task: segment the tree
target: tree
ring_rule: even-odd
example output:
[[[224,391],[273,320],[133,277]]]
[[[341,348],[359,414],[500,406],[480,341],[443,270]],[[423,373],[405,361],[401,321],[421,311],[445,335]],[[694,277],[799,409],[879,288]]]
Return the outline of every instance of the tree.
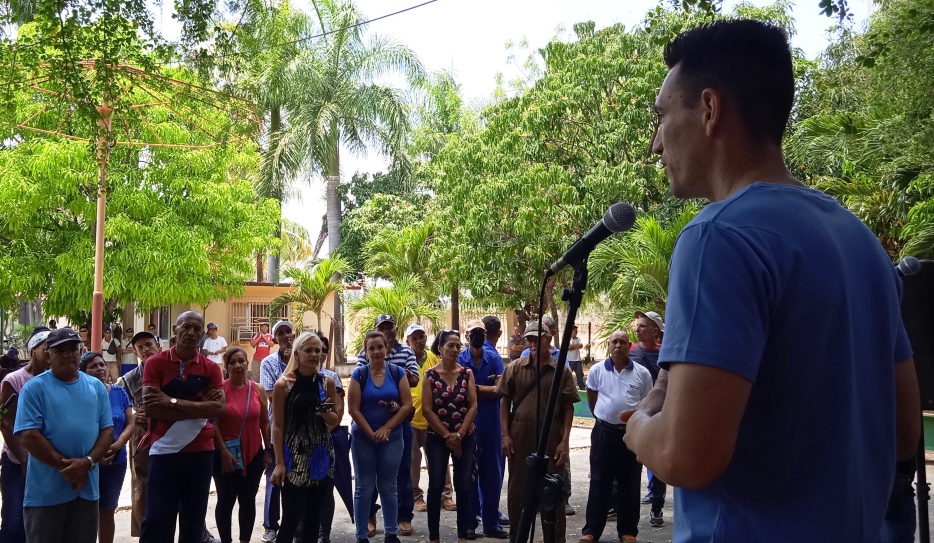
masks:
[[[348,271],[348,264],[337,255],[320,260],[317,264],[303,268],[297,267],[290,267],[284,270],[284,275],[293,281],[290,291],[273,299],[269,307],[269,317],[275,316],[285,305],[294,305],[296,310],[292,314],[294,322],[300,325],[305,314],[310,311],[316,315],[316,326],[321,329],[323,308],[329,295],[338,293],[344,288],[343,282],[334,278]]]
[[[368,276],[393,281],[405,276],[417,277],[422,288],[418,293],[426,302],[436,302],[441,294],[441,279],[431,261],[433,240],[432,227],[425,221],[397,230],[385,228],[368,242],[366,247],[367,259],[366,272]]]
[[[658,312],[664,316],[667,299],[670,263],[676,241],[681,231],[697,214],[699,208],[691,206],[665,226],[653,217],[643,216],[638,219],[635,228],[625,236],[613,236],[596,247],[589,260],[588,267],[594,291],[605,293],[609,313],[604,325],[604,332],[627,328],[633,319],[636,310]]]
[[[406,275],[396,279],[391,286],[380,286],[367,290],[362,297],[351,302],[349,306],[352,313],[352,318],[363,325],[363,329],[367,329],[379,314],[387,314],[392,315],[400,331],[415,322],[422,322],[427,320],[436,330],[440,329],[444,314],[443,310],[436,304],[428,303],[418,294],[424,290],[424,286],[419,278],[411,275]],[[353,347],[358,350],[362,345],[364,333],[358,336],[358,344]]]
[[[317,0],[313,5],[319,28],[325,35],[313,43],[313,49],[302,60],[296,72],[298,94],[289,110],[291,125],[277,144],[282,153],[298,157],[295,162],[321,173],[326,181],[327,216],[329,252],[336,254],[340,243],[340,224],[342,215],[337,190],[340,180],[340,146],[357,153],[365,152],[368,144],[376,145],[391,154],[402,149],[409,126],[407,106],[399,89],[377,83],[378,78],[389,73],[400,73],[413,83],[423,76],[422,66],[410,49],[380,36],[371,36],[368,42],[364,40],[363,17],[352,3],[335,0]],[[343,333],[340,299],[335,299],[334,316],[336,325],[334,351],[343,358]]]

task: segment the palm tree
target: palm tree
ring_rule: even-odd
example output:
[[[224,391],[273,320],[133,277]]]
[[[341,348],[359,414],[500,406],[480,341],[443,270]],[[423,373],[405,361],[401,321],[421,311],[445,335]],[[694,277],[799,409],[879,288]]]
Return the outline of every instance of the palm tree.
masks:
[[[430,224],[419,223],[412,226],[405,227],[400,230],[385,229],[369,241],[366,246],[367,260],[365,270],[367,275],[392,281],[405,275],[411,275],[419,278],[425,289],[423,293],[428,300],[436,299],[438,293],[438,280],[430,263],[433,237]]]
[[[314,259],[314,246],[311,240],[309,231],[299,223],[284,218],[282,219],[281,236],[282,245],[279,252],[279,256],[288,267],[295,267]]]
[[[288,125],[285,113],[296,98],[295,79],[296,62],[307,49],[302,40],[310,35],[312,25],[307,16],[291,6],[288,0],[284,0],[270,8],[255,1],[246,3],[242,16],[232,30],[236,32],[239,48],[245,53],[230,66],[225,66],[235,86],[241,89],[256,103],[258,110],[268,127],[267,140],[263,142],[261,170],[255,185],[258,198],[274,198],[281,204],[297,196],[296,188],[291,184],[295,173],[300,167],[297,157],[288,153],[282,154],[279,142]],[[269,282],[275,283],[279,281],[280,254],[269,252],[267,265]],[[274,237],[282,239],[283,225],[280,219]],[[262,255],[258,255],[257,268],[261,276]],[[246,65],[241,73],[241,62]]]
[[[589,270],[595,289],[606,292],[611,309],[604,326],[604,332],[628,327],[636,310],[646,311],[651,310],[664,314],[667,297],[670,263],[677,237],[686,225],[696,216],[698,208],[689,207],[665,227],[651,216],[640,216],[635,227],[627,236],[612,237],[598,246],[589,259]]]
[[[348,272],[350,268],[346,261],[337,256],[321,259],[316,265],[305,268],[291,267],[284,270],[284,275],[294,281],[290,291],[277,297],[270,302],[269,311],[270,316],[277,314],[285,305],[294,304],[296,310],[292,314],[292,321],[297,324],[301,323],[305,313],[310,311],[315,314],[317,328],[321,328],[323,308],[328,296],[344,289],[343,283],[337,277]]]
[[[412,85],[424,77],[424,69],[411,49],[384,37],[372,36],[364,41],[363,17],[352,2],[336,0],[314,0],[313,5],[318,24],[324,35],[312,43],[312,48],[297,66],[293,100],[288,112],[291,126],[278,142],[277,155],[311,170],[320,172],[326,181],[327,216],[329,253],[336,254],[340,243],[340,223],[342,215],[337,189],[340,179],[340,150],[342,146],[354,153],[364,154],[370,144],[404,161],[402,151],[409,128],[409,113],[403,90],[376,83],[384,74],[401,73]],[[332,351],[343,359],[343,338],[341,301],[335,298],[335,340]]]
[[[443,311],[438,305],[426,302],[419,292],[424,291],[424,286],[418,277],[406,274],[398,278],[389,287],[376,287],[369,290],[360,298],[351,302],[349,306],[354,319],[365,327],[371,325],[377,315],[382,314],[388,314],[393,316],[399,330],[403,330],[410,324],[427,320],[436,330],[441,328],[444,315]],[[356,341],[361,345],[355,345],[355,351],[361,347],[364,334],[360,334]]]

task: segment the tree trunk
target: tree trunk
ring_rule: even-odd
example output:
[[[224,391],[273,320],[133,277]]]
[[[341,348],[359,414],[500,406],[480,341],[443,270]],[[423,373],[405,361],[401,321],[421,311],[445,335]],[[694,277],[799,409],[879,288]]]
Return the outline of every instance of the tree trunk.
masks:
[[[452,286],[451,293],[451,328],[459,331],[459,322],[460,318],[459,313],[459,290],[458,283],[454,282]]]
[[[263,251],[258,251],[256,254],[256,282],[261,283],[265,281],[264,266],[264,260],[265,260]]]
[[[325,171],[326,183],[326,195],[329,255],[336,255],[340,242],[341,206],[337,191],[340,180],[340,164],[338,136],[336,127],[332,127],[331,136],[334,140],[334,154]],[[333,318],[334,328],[334,340],[332,347],[335,364],[341,364],[345,362],[344,343],[344,328],[342,306],[342,301],[339,293],[335,293]],[[340,279],[339,275],[335,275],[335,279]]]
[[[546,307],[541,308],[541,313],[545,313],[547,309],[558,326],[558,330],[553,339],[554,346],[560,349],[561,333],[561,324],[558,318],[558,313],[554,293],[556,282],[556,277],[552,276],[548,281],[546,285],[545,298],[545,303]]]
[[[268,282],[275,284],[279,283],[280,256],[279,252],[275,252],[269,251],[267,258]],[[270,114],[270,141],[278,144],[278,138],[282,129],[281,109],[276,106],[271,109]],[[280,214],[276,222],[275,237],[281,240],[281,207],[284,201],[284,187],[281,185],[285,181],[277,176],[277,182],[281,184],[277,187],[277,196],[280,206]]]
[[[133,327],[135,330],[135,302],[131,301],[127,302],[122,313],[121,320],[122,327],[125,332],[128,327]],[[124,339],[128,342],[130,338],[125,337]]]

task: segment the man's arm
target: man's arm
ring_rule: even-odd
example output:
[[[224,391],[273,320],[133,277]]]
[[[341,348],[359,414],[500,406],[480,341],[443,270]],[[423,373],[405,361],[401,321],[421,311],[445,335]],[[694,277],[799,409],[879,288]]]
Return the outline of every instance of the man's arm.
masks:
[[[562,413],[563,433],[562,439],[555,450],[554,461],[556,466],[563,466],[569,458],[569,442],[571,429],[573,425],[573,404],[565,402]]]
[[[420,378],[419,375],[419,370],[418,363],[413,351],[410,351],[411,353],[406,359],[404,368],[407,374],[407,380],[410,388],[417,386]]]
[[[900,461],[908,460],[914,456],[916,452],[921,433],[921,416],[920,395],[914,360],[910,359],[895,365],[895,375],[896,397],[896,458]]]
[[[669,371],[660,373],[654,388],[628,419],[626,434],[624,440],[628,448],[636,454],[640,461],[667,483],[675,486],[692,489],[704,489],[724,472],[732,459],[740,425],[753,384],[740,375],[716,368],[699,364],[671,363]]]
[[[167,395],[158,388],[149,386],[143,386],[143,399],[147,415],[152,418],[169,421],[204,418],[215,418],[220,416],[225,408],[225,397],[223,391],[219,389],[215,389],[209,392],[203,400],[189,400],[177,399],[175,403],[171,402],[172,398]]]
[[[510,402],[509,398],[503,398],[500,404],[501,437],[503,453],[508,457],[510,457],[514,454],[514,450],[511,438],[510,430],[509,417]]]
[[[37,460],[56,469],[60,469],[64,467],[65,456],[55,449],[42,433],[40,429],[29,429],[19,432],[23,445],[28,452]]]
[[[587,390],[587,399],[589,408],[591,413],[593,414],[595,410],[595,406],[598,398],[598,391],[593,390],[588,387]],[[615,423],[615,421],[607,421],[611,423]]]
[[[23,445],[21,437],[14,434],[14,425],[17,409],[18,397],[11,402],[8,411],[0,421],[0,433],[12,454],[21,464],[25,470],[27,459],[27,450]],[[13,385],[9,382],[3,382],[0,386],[0,405],[6,402],[14,393]]]

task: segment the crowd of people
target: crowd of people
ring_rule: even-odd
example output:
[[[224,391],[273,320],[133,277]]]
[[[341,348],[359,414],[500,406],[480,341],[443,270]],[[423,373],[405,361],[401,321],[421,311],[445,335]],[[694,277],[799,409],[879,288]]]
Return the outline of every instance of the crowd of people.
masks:
[[[327,337],[307,331],[296,336],[292,322],[278,321],[269,333],[266,323],[254,341],[279,347],[261,360],[255,376],[245,350],[201,341],[215,329],[194,311],[179,315],[171,348],[163,349],[156,335],[148,330],[134,334],[126,343],[141,363],[115,381],[104,353],[81,349],[87,337],[67,327],[54,330],[38,326],[27,344],[31,361],[2,380],[0,398],[9,408],[1,422],[5,442],[0,473],[3,497],[0,542],[114,542],[116,500],[129,472],[132,491],[131,536],[152,543],[174,541],[196,543],[214,539],[206,528],[210,482],[214,481],[217,499],[213,514],[220,542],[249,541],[257,521],[256,498],[264,472],[267,483],[262,518],[264,541],[318,540],[329,543],[335,508],[335,490],[355,524],[356,538],[361,543],[376,535],[379,510],[387,543],[412,535],[414,511],[427,511],[429,541],[441,541],[440,510],[457,511],[456,535],[459,543],[479,537],[515,539],[516,526],[499,509],[505,470],[510,469],[506,511],[515,519],[520,516],[522,491],[528,483],[524,458],[532,452],[541,423],[540,408],[528,397],[535,392],[544,404],[553,378],[563,379],[559,413],[549,444],[553,472],[566,476],[573,405],[579,398],[570,364],[558,370],[553,348],[554,321],[530,322],[521,336],[527,352],[506,364],[495,346],[502,332],[500,320],[493,315],[468,323],[464,331],[438,330],[429,348],[427,331],[419,323],[408,326],[400,343],[394,317],[380,314],[367,334],[346,391],[340,376],[324,367],[329,347]],[[639,473],[627,471],[625,481],[611,465],[599,469],[595,458],[613,459],[622,443],[613,414],[635,406],[651,385],[650,369],[629,362],[628,334],[621,331],[610,337],[611,356],[588,375],[587,392],[598,418],[594,441],[608,445],[592,452],[591,497],[582,541],[597,539],[606,523],[611,491],[619,495],[617,514],[627,522],[624,535],[635,537],[638,513]],[[565,508],[541,512],[548,541],[565,542]],[[627,380],[610,377],[630,374],[641,378],[639,394],[628,393]],[[423,453],[428,469],[427,492],[419,485]],[[223,348],[220,364],[205,356]],[[345,409],[352,421],[349,429],[341,424]],[[657,343],[650,344],[645,358],[657,353]],[[605,425],[610,437],[598,437]],[[238,506],[236,531],[232,512]]]

